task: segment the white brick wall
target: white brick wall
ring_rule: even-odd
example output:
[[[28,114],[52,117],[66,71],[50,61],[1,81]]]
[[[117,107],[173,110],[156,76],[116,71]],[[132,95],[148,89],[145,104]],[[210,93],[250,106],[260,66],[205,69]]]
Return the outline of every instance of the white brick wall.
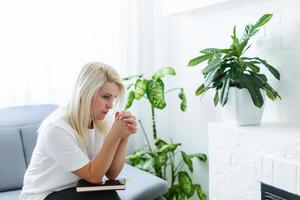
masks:
[[[261,126],[243,127],[228,123],[213,123],[209,125],[209,176],[210,200],[224,200],[228,199],[235,200],[260,200],[260,181],[265,183],[300,195],[300,126],[267,124],[262,124]]]

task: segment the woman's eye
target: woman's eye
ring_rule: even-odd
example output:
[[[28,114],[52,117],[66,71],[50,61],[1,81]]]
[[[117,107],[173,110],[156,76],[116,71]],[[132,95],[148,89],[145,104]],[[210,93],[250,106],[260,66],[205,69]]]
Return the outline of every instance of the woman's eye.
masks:
[[[102,97],[106,100],[109,100],[111,98],[108,96],[104,96]]]

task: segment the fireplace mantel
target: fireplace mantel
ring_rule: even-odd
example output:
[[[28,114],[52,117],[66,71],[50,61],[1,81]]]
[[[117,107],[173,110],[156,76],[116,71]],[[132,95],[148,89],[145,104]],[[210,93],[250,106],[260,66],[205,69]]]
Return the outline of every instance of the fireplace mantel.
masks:
[[[220,200],[224,199],[238,200],[239,199],[260,200],[260,183],[262,182],[279,188],[295,194],[300,194],[300,126],[296,125],[292,125],[275,123],[266,123],[259,126],[239,126],[228,123],[213,123],[209,125],[209,176],[210,200]]]

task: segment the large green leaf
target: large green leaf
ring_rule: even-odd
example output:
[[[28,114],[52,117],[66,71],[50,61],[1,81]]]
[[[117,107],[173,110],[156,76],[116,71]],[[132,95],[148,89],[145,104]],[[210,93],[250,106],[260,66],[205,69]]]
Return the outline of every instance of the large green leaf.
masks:
[[[175,193],[176,199],[177,200],[184,200],[186,199],[186,195],[184,189],[183,191],[183,186],[178,184],[175,184],[173,187]],[[172,198],[171,200],[173,200]]]
[[[244,62],[244,63],[246,66],[247,67],[253,72],[255,73],[259,73],[260,71],[260,67],[255,64],[260,64],[260,62],[255,61],[251,61],[249,62]]]
[[[135,84],[135,99],[139,100],[140,99],[144,96],[145,92],[146,92],[147,80],[143,79],[144,80],[138,79]]]
[[[188,167],[191,172],[193,172],[193,163],[191,159],[186,153],[182,151],[181,153],[183,160]]]
[[[226,78],[223,80],[223,84],[221,89],[219,93],[220,94],[219,99],[220,104],[223,106],[227,103],[229,90],[230,80],[231,79]]]
[[[280,98],[279,94],[267,83],[267,79],[264,74],[259,74],[251,73],[251,77],[252,75],[253,77],[254,78],[256,82],[260,82],[261,83],[260,88],[264,90],[265,91],[266,91],[268,98],[269,98],[274,101],[277,97]]]
[[[148,172],[152,170],[153,168],[154,162],[154,158],[150,157],[152,158],[150,158],[146,160],[138,166],[138,168],[144,171],[147,171]]]
[[[172,76],[176,75],[175,69],[171,67],[165,67],[167,68],[163,68],[159,70],[159,71],[154,74],[152,78],[155,80],[161,79],[162,78],[166,75],[174,75]]]
[[[207,54],[209,55],[202,55],[192,59],[189,61],[188,66],[195,66],[213,57],[215,55],[211,54]]]
[[[264,60],[257,57],[253,58],[256,59],[260,61],[266,68],[268,68],[269,71],[274,75],[276,79],[280,80],[280,75],[279,71],[269,64]]]
[[[147,81],[147,85],[146,90],[147,97],[149,100],[152,106],[159,109],[164,109],[166,106],[166,104],[164,96],[164,84],[162,80],[160,79],[156,79],[158,80],[151,80]]]
[[[180,171],[178,174],[178,181],[183,190],[188,197],[192,197],[193,194],[195,190],[194,191],[194,187],[192,181],[190,177],[186,171]]]
[[[205,87],[209,87],[210,85],[213,81],[216,73],[217,73],[218,69],[217,67],[216,69],[215,69],[207,74],[205,77],[204,87],[205,85]]]
[[[198,198],[201,200],[206,200],[206,196],[201,187],[199,184],[194,184],[194,189],[196,190]]]
[[[159,169],[167,163],[168,158],[167,154],[163,153],[158,154],[155,158],[154,156],[154,163],[156,164],[154,164],[156,169]]]
[[[257,21],[255,25],[254,24],[255,29],[260,27],[264,25],[269,21],[270,21],[273,15],[274,14],[266,14],[264,15]]]
[[[173,200],[173,198],[175,195],[175,190],[173,186],[172,185],[164,195],[163,195],[166,199],[167,200]]]
[[[134,91],[130,91],[128,95],[127,104],[126,102],[125,110],[126,110],[132,106],[135,96],[135,92]]]
[[[253,81],[253,78],[248,74],[243,74],[242,78],[242,82],[241,83],[242,87],[248,89],[249,92],[253,102],[256,107],[261,108],[263,104],[264,103],[263,98],[259,89],[261,88],[257,85],[258,83]]]
[[[221,62],[218,60],[209,64],[203,69],[202,70],[203,75],[205,75],[205,76],[209,73],[217,69],[219,66]]]
[[[178,96],[181,100],[181,102],[180,107],[182,111],[186,111],[187,105],[186,94],[185,96],[184,90],[185,89],[181,88],[179,93]]]

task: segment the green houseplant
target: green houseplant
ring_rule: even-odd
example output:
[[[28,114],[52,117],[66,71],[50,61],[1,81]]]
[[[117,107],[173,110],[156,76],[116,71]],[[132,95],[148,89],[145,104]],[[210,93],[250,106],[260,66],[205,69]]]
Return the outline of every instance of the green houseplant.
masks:
[[[276,69],[264,60],[258,57],[248,57],[244,56],[245,52],[252,46],[248,44],[251,37],[257,33],[261,27],[265,25],[272,17],[272,14],[265,14],[254,24],[249,24],[245,27],[244,32],[241,38],[238,38],[236,34],[236,25],[233,29],[233,33],[231,37],[232,43],[229,48],[224,49],[212,48],[207,48],[200,51],[200,56],[194,58],[189,61],[188,66],[195,66],[207,60],[207,66],[202,71],[205,81],[196,90],[196,95],[200,95],[203,94],[210,89],[215,89],[214,103],[216,106],[219,102],[223,106],[227,103],[229,91],[231,87],[235,87],[239,89],[247,89],[255,106],[259,108],[263,106],[264,102],[261,90],[265,91],[267,95],[271,100],[275,100],[276,98],[280,98],[278,92],[269,85],[266,75],[260,72],[260,67],[263,66],[267,68],[276,79],[280,80],[280,74],[277,69]]]
[[[181,101],[180,107],[182,111],[185,111],[187,106],[186,99],[183,88],[175,88],[165,91],[163,79],[165,75],[170,75],[174,76],[176,74],[174,69],[170,67],[159,69],[150,79],[146,79],[141,75],[125,78],[124,80],[132,80],[135,82],[128,85],[129,92],[128,99],[125,110],[129,109],[132,105],[134,101],[138,101],[145,98],[151,107],[153,140],[154,144],[151,145],[143,126],[140,120],[137,120],[140,124],[145,137],[147,141],[147,146],[136,151],[127,157],[131,165],[153,174],[169,182],[170,187],[166,194],[164,195],[167,200],[177,199],[177,200],[189,198],[196,192],[199,199],[202,200],[206,199],[206,196],[202,189],[200,184],[194,184],[189,174],[193,172],[193,160],[197,159],[205,163],[208,157],[204,154],[200,153],[189,154],[179,149],[180,143],[167,142],[159,138],[157,134],[155,112],[156,108],[161,110],[166,108],[165,94],[175,90],[179,90],[178,96]],[[187,169],[183,169],[185,165]],[[133,85],[135,87],[131,89]]]

